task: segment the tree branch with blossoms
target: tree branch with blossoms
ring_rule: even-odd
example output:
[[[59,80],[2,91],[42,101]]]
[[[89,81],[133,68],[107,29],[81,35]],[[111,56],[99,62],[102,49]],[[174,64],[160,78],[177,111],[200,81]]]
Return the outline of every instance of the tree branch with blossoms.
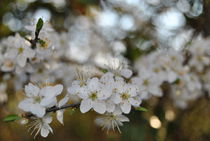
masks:
[[[127,61],[123,56],[117,57],[113,55],[102,56],[100,51],[96,56],[94,53],[88,55],[82,54],[83,50],[78,52],[77,46],[95,45],[95,41],[92,45],[89,41],[80,39],[75,43],[68,42],[67,33],[58,33],[47,23],[41,19],[34,25],[25,27],[32,33],[24,38],[17,33],[15,36],[11,36],[4,40],[2,44],[6,47],[2,54],[1,71],[13,73],[16,78],[16,87],[23,87],[24,83],[23,99],[19,102],[18,107],[23,113],[22,116],[12,114],[4,118],[5,122],[20,120],[24,123],[29,122],[31,133],[36,136],[40,133],[42,137],[47,137],[52,130],[50,124],[53,120],[52,115],[56,113],[56,119],[63,125],[63,115],[66,109],[71,108],[78,108],[82,114],[92,111],[96,112],[100,116],[96,118],[95,123],[104,129],[111,130],[117,129],[120,133],[120,128],[125,122],[129,122],[128,116],[132,109],[147,112],[146,108],[142,107],[142,101],[150,99],[152,97],[161,97],[164,95],[161,85],[166,82],[170,90],[170,96],[177,107],[186,108],[188,102],[202,96],[201,90],[206,89],[210,91],[208,85],[201,84],[199,81],[208,82],[210,79],[206,79],[208,74],[205,68],[210,65],[210,60],[205,47],[200,47],[200,41],[197,41],[199,45],[192,47],[189,51],[191,56],[187,58],[181,53],[173,49],[165,50],[156,50],[140,57],[137,61],[133,63],[134,68],[130,69]],[[77,33],[81,33],[77,37],[86,36],[84,32],[90,35],[89,39],[93,41],[92,37],[97,38],[99,33],[93,35],[88,28],[92,28],[96,25],[87,19],[79,18],[79,27],[77,22],[73,25],[76,29]],[[108,67],[97,65],[97,63],[108,59]],[[78,64],[74,63],[70,63],[74,58],[81,55],[83,59],[77,60]],[[85,62],[92,67],[89,70],[82,66],[86,66]],[[80,25],[86,20],[89,22],[83,26]],[[69,50],[76,50],[74,53],[68,54]],[[203,75],[200,79],[197,74]],[[135,76],[132,70],[136,71]],[[85,45],[81,44],[81,42],[85,42]],[[72,47],[69,49],[69,43]],[[76,68],[80,67],[81,71]],[[95,57],[90,59],[87,57]],[[30,77],[25,80],[28,75]]]
[[[59,110],[63,110],[69,108],[75,109],[73,108],[78,108],[80,104],[78,103],[74,104],[70,104],[64,105],[60,107],[55,106],[50,108],[46,109],[46,113],[55,112]],[[28,119],[32,117],[36,117],[34,114],[30,113],[25,113],[21,116],[24,118],[27,118]]]

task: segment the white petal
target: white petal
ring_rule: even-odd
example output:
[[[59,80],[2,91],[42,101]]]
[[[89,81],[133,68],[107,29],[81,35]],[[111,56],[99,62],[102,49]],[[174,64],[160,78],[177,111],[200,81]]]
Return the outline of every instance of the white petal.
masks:
[[[13,59],[17,56],[18,52],[18,50],[16,49],[11,49],[5,53],[5,56],[11,59]]]
[[[87,82],[88,88],[90,91],[96,91],[98,88],[99,82],[98,78],[93,78],[91,79]]]
[[[122,110],[121,110],[120,106],[115,106],[115,108],[113,114],[118,115],[122,114]]]
[[[114,77],[113,79],[114,74],[110,72],[108,72],[103,75],[102,76],[100,79],[100,82],[105,83],[110,83],[114,82]]]
[[[53,86],[47,86],[41,89],[40,91],[40,95],[44,96],[45,97],[51,98],[56,96],[60,94],[61,94],[61,93],[63,89],[63,85],[57,84],[59,85]]]
[[[132,74],[132,71],[128,69],[122,69],[120,72],[122,76],[124,76],[126,78],[130,78]]]
[[[55,97],[51,98],[45,97],[47,98],[44,98],[41,100],[40,105],[45,106],[43,107],[48,107],[49,108],[55,106],[57,102],[57,99]]]
[[[11,66],[9,66],[5,63],[2,65],[1,70],[4,72],[8,72],[13,70],[14,69],[14,65],[12,61],[11,64],[12,62]]]
[[[131,104],[129,102],[125,101],[120,105],[122,112],[123,112],[127,114],[131,111]]]
[[[55,92],[53,91],[53,87],[51,86],[47,86],[43,88],[40,90],[40,95],[46,97],[50,98],[55,97]]]
[[[64,110],[58,110],[56,113],[57,120],[62,124],[63,124],[63,116]]]
[[[157,96],[162,96],[163,95],[161,89],[157,86],[153,86],[155,87],[151,87],[149,90],[149,93],[150,91],[152,95]]]
[[[62,93],[63,89],[63,85],[59,84],[53,87],[53,88],[56,95],[56,96]]]
[[[33,104],[30,108],[30,112],[34,114],[38,117],[43,117],[45,115],[46,111],[46,109],[45,108],[38,104]]]
[[[128,100],[130,104],[136,107],[138,107],[141,103],[141,101],[137,99],[131,98],[128,99]]]
[[[68,102],[69,98],[69,96],[65,96],[64,98],[59,101],[58,106],[59,107],[63,106],[64,105]]]
[[[177,74],[174,72],[170,71],[169,73],[168,71],[168,80],[170,83],[174,82],[177,78]]]
[[[99,100],[103,100],[107,99],[111,96],[112,92],[112,89],[109,87],[107,87],[103,85],[102,87],[104,88],[101,88],[97,95]]]
[[[50,131],[50,129],[49,125],[43,125],[41,129],[41,136],[43,137],[47,137]]]
[[[49,115],[47,115],[42,118],[42,119],[44,123],[48,123],[48,124],[52,122],[52,117]]]
[[[106,110],[106,105],[104,101],[94,101],[93,104],[93,108],[97,113],[104,114]]]
[[[92,101],[88,99],[85,99],[84,101],[83,99],[80,105],[80,111],[83,113],[85,113],[89,111],[92,107]]]
[[[31,83],[29,83],[29,84],[25,86],[25,92],[28,97],[33,97],[38,96],[39,92],[40,89],[36,86]]]
[[[35,55],[35,51],[29,47],[26,49],[24,49],[24,56],[26,56],[28,58],[33,58]]]
[[[33,103],[33,99],[25,99],[19,103],[18,107],[24,111],[27,112],[31,111],[30,110],[30,108]]]
[[[68,93],[73,95],[77,94],[79,87],[80,86],[74,85],[72,86],[67,89]]]
[[[19,66],[24,67],[26,63],[27,58],[21,54],[17,56],[17,61],[18,65],[21,65]]]
[[[122,122],[129,122],[129,120],[126,116],[122,115],[118,115],[118,119]]]
[[[106,108],[107,112],[111,112],[110,113],[114,111],[115,109],[115,104],[112,102],[108,101],[107,103],[106,101]]]
[[[140,96],[141,99],[148,99],[150,97],[147,91],[142,91],[139,96]]]
[[[112,99],[115,104],[119,104],[122,100],[120,95],[119,94],[115,94],[111,97]]]

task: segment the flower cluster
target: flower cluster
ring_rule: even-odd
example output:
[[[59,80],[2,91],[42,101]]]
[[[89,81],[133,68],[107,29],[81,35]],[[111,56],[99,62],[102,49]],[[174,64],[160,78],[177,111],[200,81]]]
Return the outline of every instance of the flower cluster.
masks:
[[[136,68],[138,69],[138,73],[139,77],[133,78],[136,83],[140,83],[139,87],[146,85],[148,89],[149,95],[147,95],[147,98],[152,95],[157,96],[162,96],[162,91],[159,89],[164,82],[168,82],[170,85],[170,95],[174,101],[175,105],[181,108],[186,108],[187,102],[195,99],[201,96],[203,92],[201,79],[197,76],[199,76],[198,72],[203,71],[202,67],[203,69],[207,65],[205,61],[203,62],[198,62],[201,69],[197,72],[192,65],[195,61],[198,55],[204,56],[199,52],[195,53],[194,50],[194,47],[189,47],[188,53],[192,53],[192,55],[190,59],[181,52],[173,50],[175,49],[160,50],[153,52],[148,55],[141,58],[136,63]],[[205,50],[205,48],[199,46],[200,50]],[[184,65],[184,62],[188,59],[190,60]],[[193,51],[195,54],[193,55]]]
[[[41,88],[31,83],[29,83],[29,84],[25,86],[25,92],[26,98],[19,103],[18,107],[24,111],[27,112],[31,113],[36,117],[34,122],[32,126],[34,129],[34,130],[38,129],[37,130],[36,136],[41,129],[41,135],[44,137],[46,137],[49,133],[50,130],[52,132],[51,126],[50,128],[49,123],[51,123],[52,119],[52,117],[51,116],[47,114],[47,109],[58,105],[57,99],[56,97],[61,94],[63,90],[63,86],[59,84],[54,86],[45,86]],[[62,124],[63,118],[62,120],[63,115],[57,115],[58,119]]]
[[[133,62],[134,66],[131,71],[127,65],[129,61],[121,54],[127,50],[122,40],[131,32],[136,30],[135,20],[140,21],[141,24],[154,17],[139,6],[137,12],[132,10],[140,1],[133,2],[129,1],[122,2],[110,1],[116,7],[122,8],[126,2],[129,6],[127,15],[122,16],[113,9],[99,11],[93,8],[89,11],[94,15],[93,19],[84,16],[80,16],[74,20],[68,31],[59,33],[54,30],[48,22],[43,24],[38,23],[31,26],[25,26],[30,33],[24,37],[17,33],[14,35],[2,40],[0,44],[0,67],[2,72],[8,72],[3,81],[9,80],[13,76],[16,91],[25,85],[24,94],[25,98],[19,103],[18,107],[24,112],[23,117],[32,120],[31,125],[32,132],[36,136],[40,132],[42,137],[47,137],[50,132],[53,132],[50,124],[53,120],[51,113],[56,112],[56,118],[63,125],[63,114],[66,108],[70,108],[79,107],[81,113],[86,113],[89,111],[94,111],[100,115],[95,121],[97,125],[101,126],[109,130],[117,128],[120,131],[119,127],[130,120],[124,115],[130,113],[133,108],[138,110],[143,100],[147,100],[152,97],[161,97],[168,93],[173,100],[175,105],[181,108],[186,108],[189,101],[196,99],[201,96],[205,90],[210,94],[210,79],[209,75],[210,57],[208,53],[209,39],[196,39],[188,46],[186,51],[190,56],[183,53],[172,48],[168,49],[155,49],[145,55],[143,55]],[[150,8],[156,5],[163,5],[156,3],[144,0],[144,4]],[[164,83],[168,84],[170,90],[165,93],[161,87]],[[4,94],[6,91],[6,82],[5,85],[0,85],[0,91]],[[142,12],[144,17],[133,17],[128,14],[133,13],[140,16]],[[60,101],[61,95],[64,91],[65,95]],[[0,99],[0,103],[5,100]],[[46,85],[40,85],[44,83],[45,81]],[[47,85],[49,83],[56,85]],[[155,10],[151,10],[155,14]],[[82,73],[78,69],[82,70]]]
[[[31,32],[30,33],[24,37],[17,33],[13,36],[9,36],[9,37],[2,40],[0,44],[1,48],[1,54],[0,56],[1,60],[0,65],[1,63],[1,71],[6,72],[10,72],[14,70],[18,73],[24,71],[30,71],[31,73],[31,68],[35,65],[39,65],[46,61],[48,62],[53,56],[53,58],[57,58],[63,56],[64,56],[67,45],[65,38],[67,36],[65,32],[61,33],[61,35],[58,33],[54,31],[54,30],[49,23],[44,23],[42,29],[37,35],[33,33],[36,31],[36,24],[32,24],[31,26],[26,26],[26,29]]]
[[[122,124],[120,123],[125,121],[120,118],[118,122],[118,117],[123,117],[127,118],[121,114],[129,114],[132,106],[137,107],[141,106],[140,105],[142,100],[141,95],[141,91],[138,87],[138,86],[128,80],[132,73],[129,73],[132,71],[126,69],[122,69],[121,72],[125,72],[127,71],[124,76],[129,76],[126,78],[124,77],[119,74],[117,75],[111,72],[108,72],[102,75],[100,78],[96,77],[89,78],[85,79],[80,79],[73,81],[71,86],[68,89],[69,95],[74,95],[78,97],[81,99],[80,110],[83,113],[85,113],[92,109],[96,112],[100,114],[105,114],[106,116],[110,116],[114,118],[109,120],[111,121],[104,121],[104,125],[103,126],[108,128],[109,129],[113,121],[111,120],[116,120],[116,123],[112,126],[117,127]],[[100,120],[101,125],[102,124],[102,120]],[[127,121],[129,120],[124,120]]]
[[[27,98],[26,98],[22,101],[19,104],[19,108],[25,111],[26,112],[30,112],[37,116],[38,117],[43,117],[46,113],[46,109],[54,106],[57,105],[57,101],[56,96],[60,95],[63,89],[63,86],[61,85],[50,86],[46,86],[42,88],[40,88],[36,86],[31,83],[29,83],[29,84],[25,86],[25,94]]]
[[[79,97],[82,101],[81,102],[80,109],[83,114],[91,109],[92,109],[98,113],[100,114],[104,114],[106,112],[110,113],[114,113],[116,112],[128,114],[131,110],[131,106],[133,106],[137,107],[140,105],[141,101],[140,89],[134,84],[130,82],[126,82],[126,81],[127,80],[120,76],[117,76],[110,72],[108,72],[104,74],[99,78],[95,77],[91,78],[89,78],[86,80],[77,80],[73,81],[72,86],[68,88],[68,91],[70,95],[75,95]]]

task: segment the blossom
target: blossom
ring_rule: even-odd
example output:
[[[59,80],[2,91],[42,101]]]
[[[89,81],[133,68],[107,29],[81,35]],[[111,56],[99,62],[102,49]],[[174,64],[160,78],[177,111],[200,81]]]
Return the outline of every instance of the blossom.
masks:
[[[106,105],[104,101],[104,100],[108,98],[108,97],[105,92],[104,94],[103,88],[98,78],[92,78],[87,81],[87,87],[86,91],[82,94],[80,96],[82,99],[80,107],[81,112],[84,113],[88,112],[89,110],[93,108],[96,112],[101,114],[105,113],[106,109]]]
[[[125,85],[121,85],[119,89],[118,89],[113,97],[113,100],[115,104],[119,104],[122,111],[123,112],[127,114],[131,111],[131,107],[132,105],[137,107],[138,106],[140,105],[141,101],[138,100],[136,96],[137,96],[137,89],[136,85],[128,84],[123,84]]]
[[[205,66],[206,66],[210,65],[210,60],[209,51],[208,47],[209,49],[209,44],[210,44],[209,40],[206,40],[201,38],[201,39],[198,38],[194,40],[193,41],[191,46],[189,46],[189,52],[190,52],[192,56],[190,60],[189,61],[189,66],[193,67],[193,68],[199,72],[202,72]]]
[[[25,39],[21,38],[19,34],[16,34],[14,38],[17,40],[14,44],[13,46],[14,46],[8,54],[8,56],[16,56],[16,59],[19,66],[24,67],[26,63],[26,60],[29,59],[33,58],[35,54],[35,51],[32,49],[31,48],[29,44],[26,44],[27,41]]]
[[[160,88],[160,86],[162,82],[156,78],[155,78],[154,74],[150,73],[151,72],[147,72],[145,71],[147,70],[143,71],[139,74],[139,77],[136,77],[132,78],[132,83],[133,83],[139,86],[142,91],[142,98],[146,98],[146,99],[150,97],[151,95],[158,96],[162,96],[162,92]]]
[[[188,101],[196,99],[202,95],[201,88],[202,88],[201,83],[197,76],[198,75],[196,75],[192,73],[188,73],[179,78],[179,79],[177,83],[171,86],[171,92],[170,94],[172,99],[173,99],[175,106],[176,106],[183,109],[187,107],[188,103]]]
[[[4,59],[3,63],[1,67],[1,69],[3,72],[7,72],[12,71],[15,67],[14,58],[6,57],[4,57]]]
[[[108,113],[100,117],[96,118],[97,119],[95,121],[97,125],[102,126],[102,129],[105,129],[110,130],[110,129],[114,130],[116,127],[120,133],[121,132],[119,128],[119,126],[122,126],[123,124],[123,122],[129,122],[129,119],[125,116],[120,114],[116,114]]]
[[[133,72],[129,69],[127,67],[126,61],[125,59],[123,63],[119,58],[112,58],[110,59],[109,59],[107,63],[108,69],[109,71],[116,75],[122,76],[126,78],[130,78],[132,76]]]
[[[26,98],[22,101],[19,103],[18,107],[24,111],[26,112],[30,112],[37,116],[38,117],[42,117],[44,116],[46,112],[46,108],[49,108],[55,106],[57,102],[56,96],[60,95],[63,89],[63,86],[60,84],[53,86],[46,86],[42,88],[40,88],[36,86],[31,83],[29,83],[29,84],[25,86],[25,90]]]
[[[16,64],[20,66],[20,67],[24,67],[26,64],[27,59],[30,59],[34,57],[35,55],[35,51],[30,47],[30,43],[23,38],[17,33],[15,36],[9,36],[11,37],[7,39],[7,43],[5,43],[6,48],[7,46],[6,50],[3,55],[3,63],[2,70],[5,71],[10,71],[14,69]]]
[[[45,117],[39,118],[35,118],[34,121],[31,122],[29,128],[30,126],[29,130],[32,130],[31,134],[34,134],[32,133],[36,132],[34,137],[36,137],[40,131],[41,136],[43,137],[47,137],[50,132],[53,133],[53,131],[51,127],[49,125],[52,121],[52,117],[48,115],[43,116]]]

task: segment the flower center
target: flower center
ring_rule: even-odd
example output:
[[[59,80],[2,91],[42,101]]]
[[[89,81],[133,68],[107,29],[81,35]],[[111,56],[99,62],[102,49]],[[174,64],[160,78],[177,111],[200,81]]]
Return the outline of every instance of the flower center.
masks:
[[[155,68],[152,70],[156,73],[160,72],[161,71],[157,68]]]
[[[93,101],[97,99],[97,94],[96,93],[93,93],[88,97]]]
[[[121,97],[123,100],[127,100],[129,97],[130,96],[126,93],[123,93],[121,96]]]
[[[115,88],[111,91],[114,93],[117,93],[117,88]]]
[[[34,98],[34,100],[36,103],[40,103],[41,101],[41,97],[37,96]]]
[[[44,49],[48,48],[49,44],[49,42],[46,38],[46,41],[42,40],[39,40],[40,47]]]
[[[174,61],[178,60],[177,59],[175,56],[171,56],[171,60]]]
[[[18,49],[18,54],[19,54],[23,53],[24,49],[21,47],[19,48]]]
[[[65,42],[65,41],[61,39],[60,42],[63,46]]]
[[[150,80],[146,79],[143,81],[143,85],[148,86],[149,85],[149,81]]]
[[[175,92],[177,96],[180,96],[181,95],[181,91],[179,90],[178,90]]]
[[[203,61],[203,57],[199,55],[198,57],[197,55],[197,60],[199,61]]]
[[[7,60],[4,62],[5,66],[10,68],[13,67],[13,62],[9,60]]]
[[[80,81],[80,84],[79,82],[80,87],[87,85],[86,84],[86,82],[84,81]]]

